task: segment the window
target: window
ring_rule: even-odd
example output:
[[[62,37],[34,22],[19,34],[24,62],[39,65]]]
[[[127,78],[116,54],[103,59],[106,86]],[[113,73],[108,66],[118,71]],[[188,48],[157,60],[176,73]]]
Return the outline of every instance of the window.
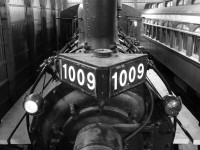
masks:
[[[193,0],[192,3],[193,4],[200,4],[200,0]]]
[[[163,26],[168,27],[168,21],[165,21],[163,24]]]
[[[187,25],[183,24],[179,24],[175,27],[178,29],[182,30],[189,31],[189,27]]]
[[[167,1],[166,3],[166,7],[172,7],[173,5],[173,1]]]
[[[158,21],[157,20],[153,22],[153,24],[158,25]]]
[[[164,7],[164,3],[158,3],[158,8]]]
[[[187,50],[188,39],[188,35],[186,33],[178,32],[176,37],[177,41],[176,43],[178,44],[175,44],[175,48],[177,49],[177,47],[179,51],[183,51],[185,54]],[[177,29],[189,31],[189,27],[187,25],[183,24],[178,24],[176,27]]]
[[[177,0],[177,6],[186,5],[187,4],[187,0]]]
[[[168,24],[168,27],[172,27],[172,23],[170,21]]]
[[[179,24],[175,27],[178,29],[182,29],[182,25],[184,24]]]
[[[163,25],[163,21],[161,20],[159,20],[158,23],[158,25],[162,26]]]
[[[152,4],[151,8],[156,8],[156,4]]]
[[[154,20],[150,20],[149,23],[152,24],[153,24]]]
[[[200,27],[198,27],[193,31],[196,33],[200,34]]]
[[[183,30],[189,31],[189,27],[188,26],[183,24],[182,29]]]
[[[150,23],[151,21],[151,19],[149,19],[148,18],[147,23]]]
[[[149,9],[149,4],[145,4],[144,10],[145,9]]]

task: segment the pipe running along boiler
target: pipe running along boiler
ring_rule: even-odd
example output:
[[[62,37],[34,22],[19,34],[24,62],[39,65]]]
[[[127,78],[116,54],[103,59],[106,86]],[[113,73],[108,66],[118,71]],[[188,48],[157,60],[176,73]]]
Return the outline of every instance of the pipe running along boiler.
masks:
[[[137,47],[138,41],[134,41],[118,29],[118,12],[122,9],[120,1],[114,0],[83,0],[78,9],[78,25],[79,33],[73,37],[71,41],[64,46],[56,55],[48,58],[41,66],[41,71],[31,90],[30,94],[25,97],[23,106],[26,111],[26,117],[29,134],[32,144],[30,147],[35,150],[39,149],[50,150],[64,150],[68,149],[79,150],[121,150],[125,149],[140,150],[165,150],[172,148],[175,129],[170,117],[176,117],[181,108],[181,103],[180,98],[174,96],[167,83],[143,50]],[[154,86],[147,77],[146,73],[148,69],[153,69],[160,77],[166,85],[169,94],[163,97],[159,95]],[[39,83],[46,79],[46,73],[50,76],[50,80],[43,87],[38,93],[35,89]],[[44,91],[50,85],[51,88],[44,97]],[[34,116],[30,125],[29,115]]]

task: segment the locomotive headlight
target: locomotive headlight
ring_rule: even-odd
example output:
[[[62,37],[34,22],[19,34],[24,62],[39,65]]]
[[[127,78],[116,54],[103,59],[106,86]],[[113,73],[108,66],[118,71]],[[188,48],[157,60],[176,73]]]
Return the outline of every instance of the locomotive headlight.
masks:
[[[30,94],[30,95],[25,97],[23,104],[23,106],[26,112],[32,115],[36,115],[40,114],[43,110],[44,104],[44,99],[38,94],[32,93],[34,94]]]
[[[173,95],[167,95],[165,96],[164,96],[163,100],[163,104],[165,111],[167,115],[172,117],[177,116],[180,111],[181,111],[182,105],[181,98],[179,97],[177,97]]]

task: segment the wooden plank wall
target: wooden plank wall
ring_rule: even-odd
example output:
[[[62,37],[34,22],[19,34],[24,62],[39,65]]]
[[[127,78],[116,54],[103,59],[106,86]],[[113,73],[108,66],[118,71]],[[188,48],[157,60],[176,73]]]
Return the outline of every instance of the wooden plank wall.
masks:
[[[20,95],[24,93],[27,89],[33,82],[37,74],[36,70],[38,69],[39,64],[41,64],[44,59],[51,55],[55,51],[59,49],[60,37],[60,21],[56,19],[59,15],[59,13],[62,8],[62,0],[11,0],[7,1],[3,0],[0,0],[0,119],[11,106],[17,99]],[[2,108],[6,108],[4,112]]]
[[[9,78],[8,73],[7,64],[11,62],[13,60],[8,60],[7,55],[7,54],[11,55],[8,47],[6,41],[7,39],[3,37],[8,34],[7,30],[5,30],[7,26],[7,22],[5,20],[6,18],[5,13],[6,15],[5,3],[2,1],[0,1],[0,105],[1,109],[0,110],[0,119],[6,111],[6,107],[7,109],[11,104],[10,98],[11,96],[11,92],[10,94],[11,87],[9,84]],[[11,82],[11,79],[10,80]]]
[[[26,6],[23,0],[10,0],[7,6],[8,11],[9,15],[9,22],[11,29],[11,38],[13,45],[14,58],[15,70],[13,70],[14,78],[15,81],[14,84],[16,88],[16,95],[21,94],[31,85],[32,76],[31,63],[29,57],[29,50],[27,47],[27,41],[26,28],[27,24],[26,13]]]

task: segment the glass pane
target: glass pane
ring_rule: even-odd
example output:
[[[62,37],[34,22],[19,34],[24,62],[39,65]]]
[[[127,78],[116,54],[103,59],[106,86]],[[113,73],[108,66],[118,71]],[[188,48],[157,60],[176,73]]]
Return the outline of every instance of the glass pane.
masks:
[[[164,26],[167,27],[168,25],[168,21],[166,21],[165,23],[164,21]]]
[[[170,27],[172,27],[172,23],[170,21],[168,25]]]
[[[189,31],[189,27],[188,26],[183,24],[182,29],[185,30]]]
[[[183,24],[179,24],[175,27],[178,29],[182,29]]]
[[[184,1],[185,0],[178,0],[177,2],[177,6],[183,5]]]
[[[156,8],[156,4],[154,4],[153,3],[152,8]]]
[[[163,3],[159,3],[158,5],[158,9],[159,8],[163,7]]]
[[[184,0],[183,4],[186,5],[188,0]]]
[[[199,33],[200,35],[200,27],[199,27],[197,28],[196,28],[194,32],[197,33]]]
[[[193,4],[199,4],[200,2],[200,0],[193,0]]]

